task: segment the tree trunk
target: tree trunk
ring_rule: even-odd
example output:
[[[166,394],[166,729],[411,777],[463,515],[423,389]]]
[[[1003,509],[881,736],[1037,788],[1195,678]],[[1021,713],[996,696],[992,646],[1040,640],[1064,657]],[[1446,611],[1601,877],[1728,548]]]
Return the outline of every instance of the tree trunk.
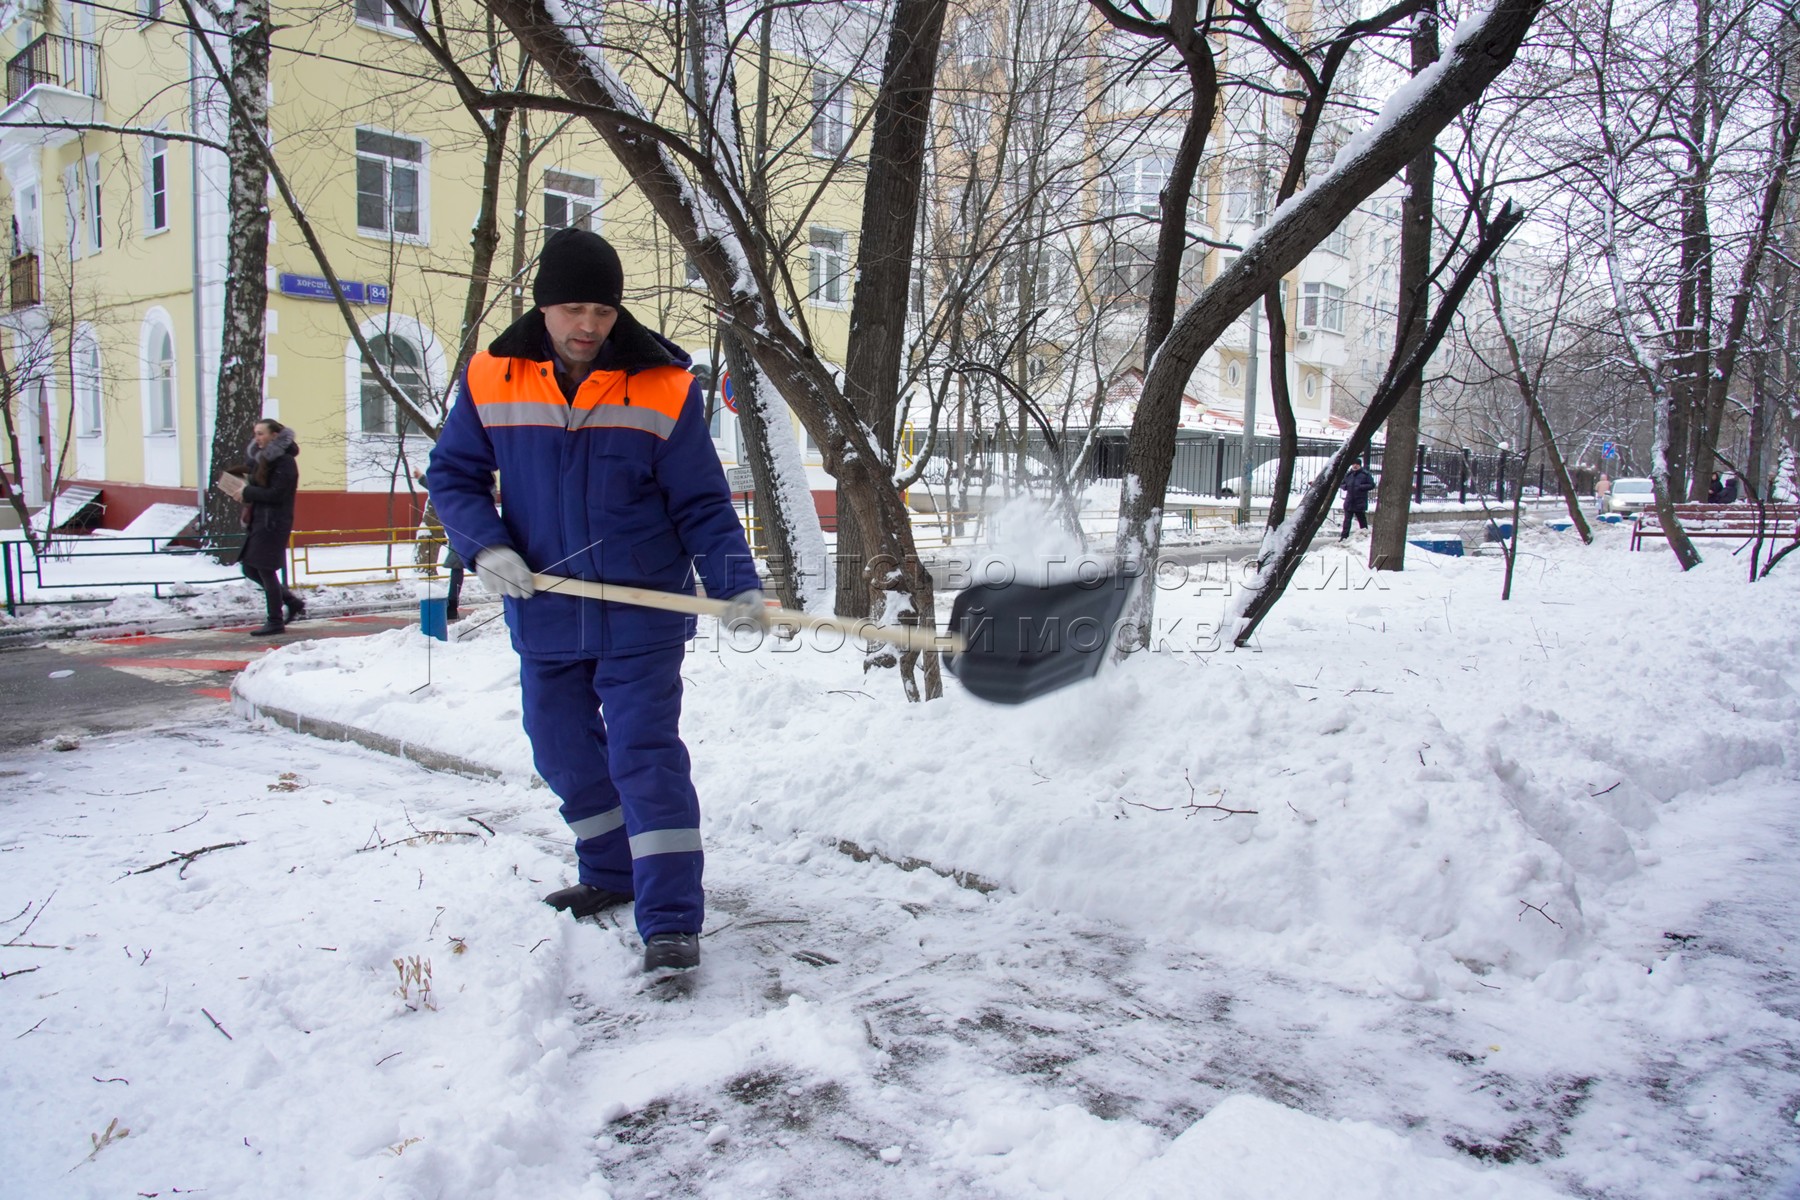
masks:
[[[210,482],[227,468],[241,465],[256,422],[264,413],[269,210],[267,204],[268,170],[260,149],[268,135],[268,95],[271,30],[267,0],[239,0],[230,14],[231,47],[230,86],[246,103],[231,108],[228,138],[228,235],[220,364],[208,468],[203,482]],[[202,523],[208,541],[216,545],[243,533],[240,502],[208,485]]]
[[[1510,369],[1524,405],[1534,420],[1537,432],[1541,435],[1569,515],[1584,544],[1592,544],[1593,536],[1554,434],[1539,398],[1536,381],[1524,363],[1521,349],[1507,321],[1498,274],[1490,272],[1487,278],[1490,305],[1507,351]],[[1507,591],[1510,591],[1511,564],[1509,558]],[[1515,541],[1518,532],[1515,504]]]
[[[1403,572],[1420,434],[1422,378],[1415,378],[1399,399],[1388,422],[1369,548],[1369,565],[1374,570]],[[1423,336],[1423,314],[1429,310],[1428,296],[1435,187],[1435,148],[1427,146],[1406,167],[1401,229],[1396,341],[1411,347]],[[1439,28],[1436,12],[1428,7],[1415,17],[1410,40],[1412,74],[1415,78],[1439,59]]]
[[[804,460],[779,394],[763,374],[748,346],[727,326],[720,329],[719,339],[730,373],[744,453],[754,479],[756,511],[762,519],[766,559],[782,606],[802,611],[827,611],[831,606],[830,564],[817,510],[807,478]]]
[[[1287,324],[1281,300],[1280,287],[1265,292],[1263,299],[1265,315],[1268,322],[1269,382],[1279,438],[1279,456],[1273,494],[1271,494],[1267,528],[1272,533],[1286,520],[1288,496],[1292,483],[1298,447],[1297,426],[1288,385]],[[1265,548],[1271,541],[1265,536]]]
[[[899,383],[906,340],[906,316],[922,180],[921,169],[947,0],[898,0],[893,9],[881,87],[873,112],[866,184],[867,195],[884,199],[863,205],[846,357],[845,393],[859,417],[872,430],[878,446],[897,463],[896,419]],[[837,614],[864,618],[874,612],[862,556],[868,549],[840,526]],[[840,485],[839,506],[850,500]]]

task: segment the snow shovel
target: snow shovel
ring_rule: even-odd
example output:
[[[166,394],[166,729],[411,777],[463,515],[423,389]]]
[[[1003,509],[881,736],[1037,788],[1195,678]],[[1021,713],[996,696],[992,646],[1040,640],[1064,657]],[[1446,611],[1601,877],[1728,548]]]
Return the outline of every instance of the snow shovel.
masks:
[[[959,593],[953,605],[949,631],[942,633],[910,626],[886,626],[772,607],[768,618],[775,625],[832,630],[913,650],[934,650],[945,656],[948,667],[974,696],[997,703],[1017,704],[1093,676],[1103,660],[1130,589],[1130,578],[1112,573],[1093,581],[1078,580],[1044,585],[1017,582],[975,585]],[[731,606],[723,600],[537,573],[532,577],[538,590],[723,619]]]

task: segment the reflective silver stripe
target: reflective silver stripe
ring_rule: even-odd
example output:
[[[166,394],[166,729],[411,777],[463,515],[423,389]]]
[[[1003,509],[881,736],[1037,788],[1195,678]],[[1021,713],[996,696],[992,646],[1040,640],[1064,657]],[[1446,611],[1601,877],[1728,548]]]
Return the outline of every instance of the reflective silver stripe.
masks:
[[[570,823],[569,827],[577,839],[585,839],[597,837],[622,827],[624,820],[622,806],[599,814]]]
[[[702,846],[699,828],[648,831],[629,838],[630,853],[634,859],[660,854],[701,852]]]
[[[672,435],[676,424],[676,419],[649,408],[617,404],[604,404],[575,412],[571,428],[627,428],[646,431],[665,439]]]
[[[497,402],[477,405],[477,413],[484,426],[551,426],[566,429],[569,419],[569,407],[563,403],[520,401],[516,402]]]

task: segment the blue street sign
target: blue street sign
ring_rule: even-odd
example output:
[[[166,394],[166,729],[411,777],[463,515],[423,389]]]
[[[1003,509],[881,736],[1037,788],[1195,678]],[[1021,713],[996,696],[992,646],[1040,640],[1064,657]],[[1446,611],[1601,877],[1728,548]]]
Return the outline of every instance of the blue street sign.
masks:
[[[720,374],[721,393],[724,405],[727,409],[735,414],[738,410],[735,400],[734,392],[729,371]]]
[[[278,275],[278,289],[281,294],[297,298],[331,301],[333,297],[329,283],[325,278],[284,273]],[[339,280],[347,301],[353,304],[384,306],[390,301],[390,290],[388,285]]]
[[[1618,457],[1616,444],[1609,441],[1602,444],[1602,457],[1609,459]]]

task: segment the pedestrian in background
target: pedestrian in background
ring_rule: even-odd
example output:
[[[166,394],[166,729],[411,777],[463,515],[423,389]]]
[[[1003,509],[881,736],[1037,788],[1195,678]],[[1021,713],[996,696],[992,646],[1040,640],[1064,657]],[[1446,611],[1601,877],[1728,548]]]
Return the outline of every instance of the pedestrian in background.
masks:
[[[1368,528],[1367,514],[1370,494],[1376,488],[1376,480],[1363,464],[1363,459],[1357,458],[1353,463],[1341,486],[1344,496],[1344,514],[1340,541],[1346,540],[1350,535],[1352,518],[1364,529]]]
[[[543,898],[578,918],[634,901],[645,971],[698,966],[704,905],[699,804],[680,727],[683,658],[696,627],[694,617],[538,589],[535,571],[692,595],[696,565],[709,596],[734,602],[728,620],[768,625],[760,584],[707,423],[703,398],[686,352],[643,325],[622,305],[623,269],[614,247],[594,233],[569,227],[552,234],[541,253],[531,310],[470,361],[429,464],[429,489],[450,540],[489,590],[501,595],[520,666],[522,716],[538,772],[562,801],[561,813],[575,839],[579,882]],[[495,472],[506,492],[503,512],[495,507]]]
[[[1607,474],[1601,473],[1595,486],[1595,494],[1598,514],[1604,515],[1607,510],[1609,498],[1612,491],[1612,482]]]
[[[1718,502],[1724,504],[1732,504],[1738,501],[1740,489],[1740,480],[1734,473],[1724,482]]]
[[[265,418],[255,423],[252,443],[247,446],[241,484],[233,494],[242,502],[247,536],[238,562],[243,573],[265,592],[266,623],[252,631],[252,636],[270,636],[284,632],[286,623],[302,618],[306,604],[285,586],[282,576],[294,523],[298,478],[297,458],[299,451],[293,432],[274,419]],[[220,485],[230,492],[231,488],[222,480]]]
[[[1705,502],[1714,504],[1728,502],[1723,499],[1725,490],[1725,486],[1722,481],[1719,473],[1714,472],[1711,477]]]

